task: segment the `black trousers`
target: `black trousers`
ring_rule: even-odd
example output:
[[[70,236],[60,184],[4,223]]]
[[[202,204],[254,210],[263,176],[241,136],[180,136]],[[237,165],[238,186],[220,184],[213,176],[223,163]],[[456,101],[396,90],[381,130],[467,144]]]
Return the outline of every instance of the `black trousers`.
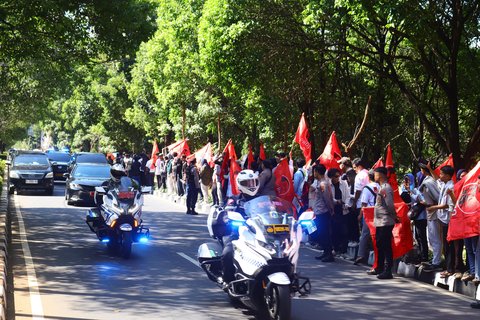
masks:
[[[358,219],[359,214],[361,209],[357,208],[358,209],[350,209],[349,212],[346,217],[347,233],[347,240],[350,241],[358,242],[360,237],[360,231]]]
[[[331,216],[329,212],[317,214],[315,219],[317,227],[317,240],[320,245],[323,249],[325,255],[331,255],[332,253],[331,227]]]
[[[428,261],[428,253],[429,253],[427,237],[427,221],[428,220],[425,219],[421,220],[415,220],[414,222],[415,234],[415,238],[419,247],[419,249],[422,261]]]
[[[331,219],[332,221],[332,230],[331,234],[332,244],[334,249],[336,253],[347,253],[347,242],[348,244],[347,234],[346,215],[343,215],[342,209],[341,211],[335,210],[335,212]]]
[[[199,192],[199,188],[197,188],[193,185],[188,185],[187,183],[187,195],[186,204],[188,209],[190,210],[194,210],[197,202]]]
[[[217,191],[217,185],[218,184],[214,183],[212,185],[212,193],[213,205],[220,205]]]
[[[392,226],[376,227],[376,242],[378,253],[377,272],[381,273],[382,272],[386,272],[391,273],[392,268],[393,264],[393,252],[391,243],[393,236],[392,232],[394,227],[392,224]]]
[[[463,261],[462,254],[464,245],[464,241],[462,240],[447,241],[448,225],[443,223],[442,222],[443,240],[443,246],[446,265],[446,270],[452,273],[459,272],[463,272],[465,269],[465,265]]]

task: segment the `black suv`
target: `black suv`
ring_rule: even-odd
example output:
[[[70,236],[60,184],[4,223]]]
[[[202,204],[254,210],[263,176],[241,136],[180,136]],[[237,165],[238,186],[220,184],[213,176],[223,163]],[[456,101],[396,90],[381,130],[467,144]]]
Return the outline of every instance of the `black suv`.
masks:
[[[44,190],[47,194],[52,195],[54,189],[53,172],[48,158],[45,153],[32,151],[18,151],[13,158],[10,170],[10,178],[9,193],[13,194],[15,190],[19,191],[26,190]]]

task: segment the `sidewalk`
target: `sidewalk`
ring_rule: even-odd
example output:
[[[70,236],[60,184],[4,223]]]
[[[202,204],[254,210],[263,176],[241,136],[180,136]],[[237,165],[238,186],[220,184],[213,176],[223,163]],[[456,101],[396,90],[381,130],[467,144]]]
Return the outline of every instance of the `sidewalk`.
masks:
[[[411,264],[407,264],[399,260],[395,260],[393,271],[399,276],[412,279],[454,292],[464,295],[470,298],[480,300],[480,286],[475,286],[471,281],[467,282],[462,282],[461,280],[457,280],[452,276],[444,279],[440,277],[440,272],[425,272],[422,267]],[[176,195],[171,195],[156,189],[154,195],[183,207],[186,211],[186,197],[180,197]],[[207,215],[211,209],[211,205],[203,202],[197,202],[196,209],[198,213]],[[352,257],[355,256],[355,248],[348,248],[348,255]],[[369,262],[370,266],[372,264],[373,260],[372,252]]]

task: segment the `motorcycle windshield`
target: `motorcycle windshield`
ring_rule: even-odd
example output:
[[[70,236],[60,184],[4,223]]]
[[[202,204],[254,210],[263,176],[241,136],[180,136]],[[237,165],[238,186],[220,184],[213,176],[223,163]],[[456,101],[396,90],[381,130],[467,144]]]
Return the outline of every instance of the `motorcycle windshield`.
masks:
[[[115,196],[122,207],[125,206],[131,206],[134,204],[135,192],[135,188],[132,182],[132,179],[127,177],[122,177],[119,184],[118,185],[115,189]]]
[[[290,231],[290,227],[294,212],[292,204],[280,198],[271,196],[261,196],[245,203],[244,207],[246,213],[254,223],[263,228],[267,236],[284,236],[288,235]]]

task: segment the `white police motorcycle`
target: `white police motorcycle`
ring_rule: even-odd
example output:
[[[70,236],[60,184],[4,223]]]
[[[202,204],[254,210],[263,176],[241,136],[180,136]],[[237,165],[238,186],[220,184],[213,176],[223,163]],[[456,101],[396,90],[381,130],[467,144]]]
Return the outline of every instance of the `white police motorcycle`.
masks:
[[[204,243],[198,248],[198,261],[210,280],[218,283],[218,279],[222,277],[222,253],[223,247],[222,238],[226,232],[238,232],[238,239],[232,241],[233,249],[233,261],[235,269],[235,280],[231,281],[224,289],[232,300],[238,300],[246,306],[271,319],[278,320],[289,320],[291,316],[291,296],[298,292],[302,296],[310,293],[311,285],[308,278],[299,276],[296,272],[300,245],[305,232],[309,234],[317,230],[313,221],[315,217],[312,211],[306,211],[296,221],[292,204],[277,197],[261,196],[249,201],[244,204],[245,215],[235,211],[235,207],[213,208],[208,217],[207,225],[210,234],[218,242]]]
[[[108,249],[113,252],[118,252],[126,259],[130,258],[132,243],[138,242],[147,242],[150,236],[149,229],[143,226],[143,222],[141,218],[142,212],[142,207],[144,202],[143,195],[151,192],[151,187],[144,187],[138,191],[132,184],[132,179],[123,176],[114,188],[95,187],[95,198],[97,202],[97,194],[104,200],[97,203],[97,208],[93,208],[89,210],[86,217],[86,221],[91,231],[95,233],[100,241],[107,244]]]

